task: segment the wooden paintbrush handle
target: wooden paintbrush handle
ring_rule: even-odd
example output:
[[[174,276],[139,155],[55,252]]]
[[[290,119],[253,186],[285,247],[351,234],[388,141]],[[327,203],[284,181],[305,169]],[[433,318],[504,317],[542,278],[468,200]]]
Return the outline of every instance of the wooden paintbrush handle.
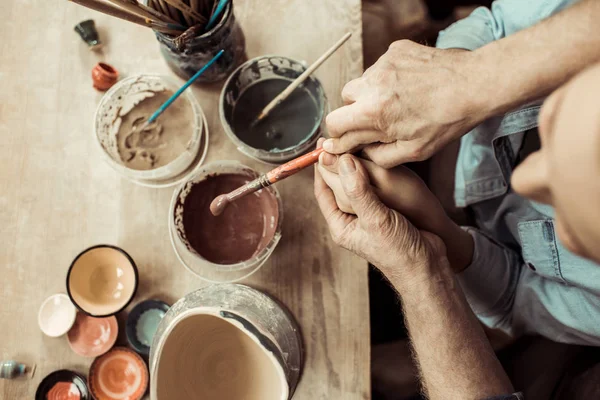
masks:
[[[318,148],[306,154],[288,162],[272,170],[266,174],[268,180],[271,185],[290,176],[311,165],[312,165],[318,161],[319,155],[323,152],[323,148]]]

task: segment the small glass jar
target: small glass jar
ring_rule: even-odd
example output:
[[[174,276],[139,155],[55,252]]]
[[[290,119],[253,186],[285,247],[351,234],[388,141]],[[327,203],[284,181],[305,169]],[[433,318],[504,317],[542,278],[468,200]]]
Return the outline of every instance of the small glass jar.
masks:
[[[202,83],[211,83],[223,80],[246,58],[245,49],[245,38],[242,30],[235,18],[233,8],[233,2],[229,2],[224,11],[221,19],[218,24],[209,31],[192,39],[185,45],[184,49],[178,49],[175,43],[175,37],[159,32],[154,32],[159,42],[161,53],[170,68],[183,79],[187,80],[199,70],[223,48],[224,54],[195,81]]]

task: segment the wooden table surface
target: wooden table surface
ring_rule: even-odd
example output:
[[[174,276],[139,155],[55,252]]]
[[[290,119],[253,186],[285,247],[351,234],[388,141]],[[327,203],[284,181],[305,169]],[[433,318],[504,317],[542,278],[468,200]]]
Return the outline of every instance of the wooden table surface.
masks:
[[[66,338],[45,337],[37,326],[37,311],[43,300],[56,292],[66,293],[65,280],[69,263],[82,249],[101,242],[122,246],[135,259],[140,271],[140,286],[133,304],[148,297],[161,297],[170,303],[207,284],[186,270],[177,260],[168,238],[167,213],[173,188],[153,189],[142,187],[123,179],[104,162],[93,138],[93,115],[102,94],[92,89],[90,71],[97,61],[105,61],[117,67],[123,77],[145,72],[173,75],[161,57],[152,31],[63,1],[26,0],[4,3],[0,28],[0,268],[2,275],[0,298],[0,359],[35,362],[38,368],[34,380],[0,380],[0,399],[32,399],[40,379],[56,369],[67,368],[86,374],[91,361],[70,351]],[[291,311],[302,329],[306,352],[304,371],[294,399],[370,399],[370,344],[367,277],[367,263],[333,244],[313,196],[312,170],[308,170],[278,185],[284,204],[283,238],[268,262],[254,275],[243,282],[279,298]],[[341,105],[340,93],[344,83],[362,74],[361,21],[361,0],[297,0],[235,1],[235,14],[245,34],[248,57],[275,53],[311,62],[349,30],[354,36],[315,73],[325,87],[331,110]],[[208,160],[236,159],[264,173],[269,168],[240,154],[225,135],[219,121],[217,102],[222,84],[193,89],[206,115],[211,134]],[[94,18],[105,46],[101,53],[90,52],[72,28],[86,18]]]

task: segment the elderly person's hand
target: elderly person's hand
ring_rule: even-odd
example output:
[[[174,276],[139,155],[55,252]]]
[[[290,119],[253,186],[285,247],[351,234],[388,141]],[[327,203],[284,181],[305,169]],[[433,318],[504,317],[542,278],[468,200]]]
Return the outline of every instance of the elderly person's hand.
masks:
[[[369,181],[368,172],[357,158],[351,155],[344,155],[338,160],[341,185],[355,215],[345,213],[339,209],[334,194],[316,168],[315,171],[315,195],[322,213],[325,217],[334,241],[375,265],[388,277],[400,278],[407,284],[420,276],[417,270],[429,269],[438,259],[446,257],[445,245],[441,239],[432,233],[419,230],[399,213],[385,206],[379,199]]]
[[[342,154],[365,144],[364,151],[372,161],[381,166],[387,168],[407,162],[424,160],[453,140],[462,136],[488,116],[484,111],[484,104],[477,101],[485,97],[484,84],[485,74],[478,71],[479,67],[472,52],[454,49],[444,50],[424,46],[405,40],[393,42],[385,54],[359,78],[349,82],[341,92],[345,106],[332,111],[326,119],[329,135],[333,138],[325,142],[324,147],[329,153]]]
[[[355,157],[356,162],[361,165],[367,176],[369,188],[386,207],[398,212],[417,228],[434,234],[442,239],[446,246],[449,260],[453,268],[457,272],[461,271],[471,263],[473,245],[471,237],[450,219],[444,210],[439,201],[420,178],[408,168],[401,166],[389,169],[382,168],[370,161]],[[324,152],[320,157],[317,167],[318,179],[322,179],[333,195],[337,206],[342,213],[357,215],[351,201],[343,187],[340,169],[340,161],[341,157]],[[318,146],[322,145],[324,139],[319,139]]]

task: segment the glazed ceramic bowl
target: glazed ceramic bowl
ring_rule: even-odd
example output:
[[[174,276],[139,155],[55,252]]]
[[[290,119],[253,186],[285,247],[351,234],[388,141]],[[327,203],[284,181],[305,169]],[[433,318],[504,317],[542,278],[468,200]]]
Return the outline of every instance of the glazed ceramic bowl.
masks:
[[[142,357],[130,349],[123,347],[116,347],[107,353],[95,359],[91,365],[88,376],[88,381],[89,389],[95,400],[140,400],[144,395],[148,386],[149,377],[147,367]]]
[[[63,369],[51,373],[42,380],[36,391],[35,400],[91,400],[92,398],[87,387],[85,377],[75,372],[69,370]]]
[[[161,300],[147,300],[139,303],[129,312],[126,325],[126,334],[128,342],[137,352],[144,355],[148,355],[150,351],[150,346],[155,333],[162,319],[168,310],[170,306]]]
[[[130,303],[136,292],[138,285],[138,271],[133,259],[123,249],[110,245],[98,245],[89,248],[80,253],[71,264],[67,276],[67,291],[71,300],[79,310],[93,317],[108,317],[121,311]]]
[[[118,323],[115,316],[103,318],[98,318],[92,317],[83,313],[78,313],[75,323],[67,335],[68,339],[69,345],[75,353],[84,357],[96,357],[105,353],[112,348],[117,339],[118,333]]]
[[[51,337],[58,337],[63,335],[69,331],[75,322],[76,316],[76,310],[73,304],[67,295],[63,294],[55,294],[46,299],[42,304],[39,310],[38,317],[38,323],[41,330],[47,335]]]

